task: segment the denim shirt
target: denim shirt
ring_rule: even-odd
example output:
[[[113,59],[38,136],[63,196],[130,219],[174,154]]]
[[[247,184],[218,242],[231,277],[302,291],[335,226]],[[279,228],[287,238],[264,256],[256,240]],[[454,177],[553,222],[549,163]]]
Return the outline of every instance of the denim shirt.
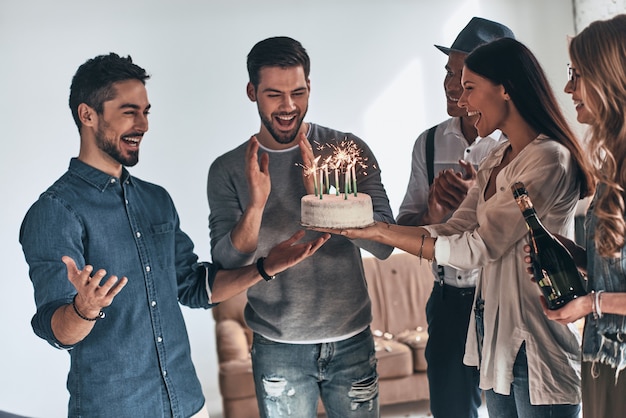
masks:
[[[595,319],[591,314],[586,316],[583,343],[583,360],[590,362],[600,362],[608,365],[616,369],[616,377],[626,366],[626,341],[623,337],[626,333],[626,316],[610,314],[603,314],[602,318]],[[595,202],[603,188],[599,186],[594,199],[591,204],[586,217],[586,234],[588,281],[588,290],[612,292],[626,292],[626,245],[622,248],[620,256],[615,258],[603,258],[596,251],[594,238],[597,219],[594,213]],[[621,338],[616,334],[622,334]]]
[[[195,308],[211,308],[210,292],[216,268],[208,263],[199,263],[190,238],[180,230],[178,215],[169,194],[161,187],[134,178],[124,169],[120,180],[85,164],[77,159],[72,159],[68,171],[39,197],[27,213],[20,231],[20,238],[34,290],[37,311],[32,319],[34,333],[58,348],[70,350],[71,364],[67,382],[70,398],[68,415],[72,417],[189,417],[204,406],[204,396],[191,359],[188,337],[179,303]],[[64,346],[52,335],[51,316],[60,307],[71,302],[76,290],[68,279],[67,270],[60,258],[64,255],[72,256],[80,270],[87,264],[93,265],[94,271],[105,269],[108,275],[128,278],[127,284],[104,311],[107,317],[98,320],[89,335],[74,346]]]

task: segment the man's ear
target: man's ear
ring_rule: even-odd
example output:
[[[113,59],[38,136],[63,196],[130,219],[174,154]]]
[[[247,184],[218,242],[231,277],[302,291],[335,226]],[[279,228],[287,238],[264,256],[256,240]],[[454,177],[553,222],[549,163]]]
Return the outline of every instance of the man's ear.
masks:
[[[246,88],[246,92],[248,97],[252,102],[256,102],[257,98],[256,97],[256,90],[254,86],[251,82],[248,82]]]
[[[94,109],[85,103],[81,103],[78,107],[78,116],[80,120],[82,125],[87,126],[94,126],[97,120],[96,115],[97,115]]]

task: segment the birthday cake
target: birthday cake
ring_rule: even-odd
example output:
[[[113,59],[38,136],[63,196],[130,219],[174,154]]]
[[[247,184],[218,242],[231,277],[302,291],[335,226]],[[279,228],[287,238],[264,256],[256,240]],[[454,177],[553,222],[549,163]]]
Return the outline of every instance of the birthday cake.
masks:
[[[372,202],[369,195],[362,193],[356,195],[352,194],[341,194],[337,195],[333,194],[323,194],[322,197],[312,194],[302,197],[301,202],[301,224],[306,227],[335,228],[361,228],[374,224]]]

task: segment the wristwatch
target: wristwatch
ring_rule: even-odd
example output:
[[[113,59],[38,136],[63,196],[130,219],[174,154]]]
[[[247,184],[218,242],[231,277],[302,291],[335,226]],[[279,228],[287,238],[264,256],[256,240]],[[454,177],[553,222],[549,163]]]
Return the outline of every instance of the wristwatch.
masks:
[[[259,273],[263,278],[266,281],[270,281],[276,278],[276,275],[268,275],[264,268],[264,263],[265,257],[261,257],[257,260],[256,265],[257,269]]]

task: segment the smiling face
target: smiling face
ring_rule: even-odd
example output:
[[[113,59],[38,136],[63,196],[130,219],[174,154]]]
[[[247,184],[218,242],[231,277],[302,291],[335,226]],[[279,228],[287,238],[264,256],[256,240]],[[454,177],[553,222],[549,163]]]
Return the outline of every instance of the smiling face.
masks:
[[[459,99],[458,105],[466,110],[469,117],[477,117],[474,125],[480,136],[486,136],[497,129],[505,131],[505,127],[509,113],[509,106],[506,104],[509,99],[502,85],[498,85],[464,67],[461,79],[463,89],[463,93]]]
[[[463,92],[463,88],[461,84],[461,78],[464,62],[467,55],[463,53],[454,51],[449,51],[448,60],[445,67],[446,73],[444,80],[444,89],[446,96],[447,114],[452,117],[462,117],[467,116],[466,110],[458,106],[458,100]]]
[[[94,109],[83,103],[79,105],[79,113],[83,127],[81,131],[82,142],[80,158],[87,163],[112,175],[119,175],[122,166],[134,166],[138,161],[140,144],[144,134],[148,129],[148,116],[150,107],[145,86],[141,81],[133,79],[114,83],[113,87],[116,93],[114,98],[104,102],[102,114],[98,114]]]
[[[586,103],[589,101],[589,97],[585,93],[584,81],[576,70],[576,66],[574,63],[569,69],[569,77],[564,89],[565,93],[570,94],[574,103],[577,114],[577,122],[584,124],[593,124],[594,118],[589,107],[590,103]]]
[[[280,67],[263,67],[260,71],[259,85],[255,88],[251,83],[248,83],[247,90],[248,98],[256,102],[262,124],[258,139],[261,144],[272,149],[278,149],[290,147],[299,132],[303,127],[303,121],[307,111],[310,88],[310,82],[305,76],[302,66],[284,68]]]

